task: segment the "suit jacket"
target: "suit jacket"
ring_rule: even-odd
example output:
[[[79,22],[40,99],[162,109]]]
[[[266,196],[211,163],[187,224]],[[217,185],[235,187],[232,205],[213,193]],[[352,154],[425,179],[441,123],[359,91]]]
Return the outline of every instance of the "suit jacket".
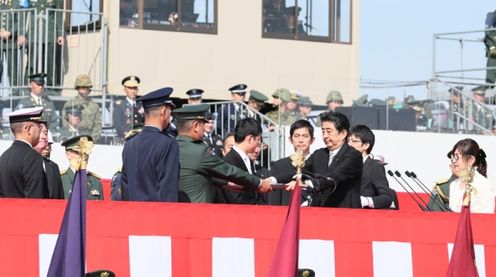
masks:
[[[179,198],[181,202],[206,203],[213,203],[215,196],[214,178],[221,180],[230,181],[239,184],[244,184],[249,190],[255,190],[260,182],[260,178],[250,174],[234,166],[227,163],[218,157],[209,153],[205,144],[200,140],[194,140],[190,137],[179,135],[177,139],[179,146],[180,177],[179,180]]]
[[[29,145],[23,141],[15,140],[11,146],[0,156],[0,197],[25,198],[48,198],[49,194],[46,182],[46,177],[43,168],[43,157],[38,153]]]
[[[145,126],[141,132],[125,142],[122,154],[123,164],[121,182],[123,200],[138,201],[177,202],[178,198],[179,166],[179,153],[178,142],[157,128],[150,126]]]
[[[45,170],[47,181],[47,185],[50,199],[64,199],[64,195],[63,186],[60,174],[60,170],[57,164],[49,159],[47,158],[43,158],[43,161],[45,166]]]
[[[329,149],[323,148],[317,150],[306,160],[304,169],[311,172],[316,173],[323,176],[332,178],[336,184],[334,192],[331,183],[322,183],[320,190],[320,199],[314,199],[313,205],[331,207],[354,208],[361,208],[360,193],[363,162],[362,156],[357,150],[345,143],[344,143],[334,157],[330,166],[328,166],[329,156]]]
[[[275,177],[278,183],[287,183],[291,181],[293,176],[296,174],[296,170],[291,161],[290,157],[285,157],[273,163],[271,167],[270,174],[268,175]],[[271,205],[288,205],[291,197],[291,192],[284,190],[275,190],[270,192],[268,198],[268,203]]]
[[[227,203],[240,204],[257,204],[257,192],[254,190],[240,192],[236,192],[224,190]],[[241,156],[233,149],[224,157],[224,161],[246,172],[249,172]],[[243,185],[242,183],[238,183],[239,185]],[[254,171],[252,167],[252,172]]]
[[[386,177],[384,167],[375,160],[368,157],[363,164],[363,168],[361,184],[361,195],[372,198],[374,204],[374,208],[389,208],[393,200],[393,195]]]

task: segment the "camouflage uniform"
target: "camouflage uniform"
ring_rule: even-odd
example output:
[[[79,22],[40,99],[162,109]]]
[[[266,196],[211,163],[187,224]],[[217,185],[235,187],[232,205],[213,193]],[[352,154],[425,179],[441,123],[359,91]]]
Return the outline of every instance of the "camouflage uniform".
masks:
[[[91,136],[97,142],[101,134],[102,124],[101,113],[99,105],[89,99],[89,98],[78,95],[65,103],[62,112],[62,118],[65,118],[66,114],[66,109],[71,107],[80,105],[83,106],[81,121],[78,127],[78,134],[87,134]],[[79,75],[76,80],[75,84],[75,88],[84,87],[91,88],[92,84],[89,75]],[[67,128],[67,122],[63,120],[63,126]]]

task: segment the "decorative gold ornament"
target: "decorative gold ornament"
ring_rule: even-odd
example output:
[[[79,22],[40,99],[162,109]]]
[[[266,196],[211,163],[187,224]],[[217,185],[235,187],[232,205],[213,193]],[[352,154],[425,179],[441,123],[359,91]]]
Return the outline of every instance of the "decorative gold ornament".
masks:
[[[303,150],[298,150],[290,156],[291,161],[293,166],[296,167],[298,175],[302,173],[302,168],[304,167],[305,161],[305,156]]]
[[[471,198],[471,194],[474,190],[472,186],[473,179],[475,172],[475,168],[470,166],[469,168],[460,172],[460,178],[461,182],[466,184],[465,189],[465,195],[463,201],[463,206],[469,206],[470,204]]]

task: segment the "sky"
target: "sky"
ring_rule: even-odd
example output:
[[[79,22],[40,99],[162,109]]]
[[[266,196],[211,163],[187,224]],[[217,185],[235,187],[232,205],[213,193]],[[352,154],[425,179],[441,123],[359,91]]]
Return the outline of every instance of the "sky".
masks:
[[[362,81],[366,80],[415,81],[427,80],[432,77],[433,51],[433,34],[480,30],[483,29],[487,13],[496,10],[496,1],[484,0],[418,0],[414,1],[398,0],[360,0],[360,77]],[[485,67],[486,60],[483,43],[465,42],[461,45],[459,40],[442,41],[436,42],[436,67],[443,70],[452,69]],[[360,95],[369,94],[369,99],[385,95],[391,95],[401,99],[406,95],[411,94],[418,99],[425,98],[427,90],[425,86],[411,88],[379,89],[361,88]],[[450,36],[454,38],[483,38],[482,32],[478,34]],[[472,77],[485,78],[485,72],[472,73]]]

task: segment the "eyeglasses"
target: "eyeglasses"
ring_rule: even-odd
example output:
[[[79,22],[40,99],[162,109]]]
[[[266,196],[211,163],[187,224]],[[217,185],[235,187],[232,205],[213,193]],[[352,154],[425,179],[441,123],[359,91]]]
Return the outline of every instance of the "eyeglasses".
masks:
[[[460,160],[463,156],[462,155],[454,154],[456,155],[452,155],[448,157],[451,161],[452,162],[456,162]]]

